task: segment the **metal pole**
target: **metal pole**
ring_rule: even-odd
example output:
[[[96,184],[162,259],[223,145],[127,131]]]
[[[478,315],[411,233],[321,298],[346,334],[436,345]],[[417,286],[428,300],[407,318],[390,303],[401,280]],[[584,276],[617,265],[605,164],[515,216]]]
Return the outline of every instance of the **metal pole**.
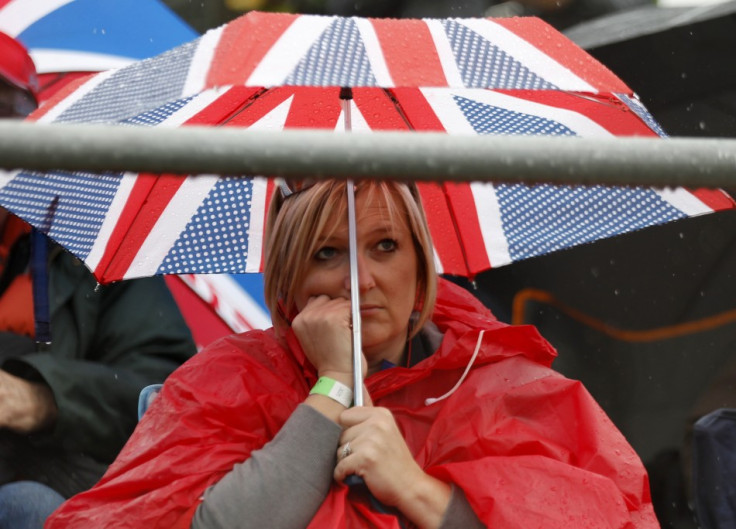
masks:
[[[713,187],[736,187],[736,140],[676,138],[672,139],[620,137],[606,139],[543,137],[454,136],[438,133],[381,132],[341,134],[330,131],[295,130],[271,132],[229,128],[186,127],[173,129],[81,124],[39,124],[9,121],[0,122],[0,167],[8,169],[62,170],[162,172],[188,174],[253,174],[294,177],[305,176],[320,177],[385,178],[424,180],[520,182],[529,183]]]

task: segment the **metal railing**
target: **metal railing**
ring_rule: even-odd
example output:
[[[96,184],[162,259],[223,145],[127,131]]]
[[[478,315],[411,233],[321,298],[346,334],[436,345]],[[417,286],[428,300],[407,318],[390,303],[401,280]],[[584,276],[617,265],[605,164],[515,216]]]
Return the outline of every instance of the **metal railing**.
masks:
[[[125,171],[184,174],[206,174],[374,178],[456,181],[478,181],[602,185],[718,187],[736,188],[736,140],[718,139],[617,137],[606,139],[546,137],[456,136],[439,133],[378,132],[342,134],[321,130],[294,130],[270,132],[231,128],[191,127],[172,129],[86,124],[41,124],[0,119],[0,168],[41,170]]]

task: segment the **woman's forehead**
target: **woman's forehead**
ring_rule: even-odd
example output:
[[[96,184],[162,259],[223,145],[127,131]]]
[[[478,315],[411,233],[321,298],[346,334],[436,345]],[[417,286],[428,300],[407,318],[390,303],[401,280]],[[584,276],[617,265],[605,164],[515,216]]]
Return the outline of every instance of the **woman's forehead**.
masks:
[[[358,192],[355,199],[356,219],[359,231],[364,230],[391,232],[398,230],[408,230],[409,226],[407,221],[405,208],[402,201],[392,192],[383,193],[379,189],[372,192]],[[333,209],[328,218],[323,235],[335,235],[348,229],[346,199],[340,208]]]

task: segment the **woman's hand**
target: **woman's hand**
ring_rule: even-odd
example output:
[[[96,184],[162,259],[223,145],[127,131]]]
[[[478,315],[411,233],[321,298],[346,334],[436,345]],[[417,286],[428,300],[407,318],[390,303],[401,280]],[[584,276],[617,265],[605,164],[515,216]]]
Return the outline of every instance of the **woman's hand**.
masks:
[[[348,409],[340,415],[339,422],[344,428],[338,449],[338,463],[334,472],[334,479],[341,482],[348,476],[354,474],[360,476],[376,499],[385,505],[398,508],[405,516],[418,526],[423,528],[438,527],[449,503],[451,490],[449,485],[426,474],[414,459],[390,411],[385,408],[367,406]]]
[[[310,298],[305,306],[292,322],[292,328],[306,356],[315,367],[319,376],[325,376],[334,379],[351,388],[354,384],[353,369],[352,337],[350,301],[344,298],[330,298],[325,295]],[[323,395],[309,395],[304,402],[337,423],[339,416],[345,409],[341,404]],[[362,362],[364,374],[368,366],[364,356]]]
[[[336,298],[332,299],[325,295],[309,298],[306,305],[293,320],[292,327],[297,338],[306,356],[315,367],[320,375],[331,376],[342,373],[352,378],[352,361],[351,320],[350,301],[344,298]]]

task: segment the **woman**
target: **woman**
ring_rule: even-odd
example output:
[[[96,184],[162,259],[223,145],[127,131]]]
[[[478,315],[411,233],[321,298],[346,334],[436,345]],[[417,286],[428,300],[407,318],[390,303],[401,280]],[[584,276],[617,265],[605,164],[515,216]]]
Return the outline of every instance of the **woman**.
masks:
[[[578,382],[567,380],[549,369],[555,353],[532,327],[511,327],[499,322],[468,292],[436,278],[429,235],[416,189],[400,183],[365,183],[357,188],[358,255],[363,351],[368,372],[363,390],[369,405],[352,409],[348,244],[344,183],[329,181],[295,190],[285,187],[273,199],[267,224],[265,289],[275,328],[229,337],[212,345],[173,373],[114,465],[95,488],[67,502],[50,520],[46,528],[101,527],[441,527],[658,527],[649,500],[647,477],[637,456]],[[350,487],[343,482],[351,475],[361,476],[363,484]]]

